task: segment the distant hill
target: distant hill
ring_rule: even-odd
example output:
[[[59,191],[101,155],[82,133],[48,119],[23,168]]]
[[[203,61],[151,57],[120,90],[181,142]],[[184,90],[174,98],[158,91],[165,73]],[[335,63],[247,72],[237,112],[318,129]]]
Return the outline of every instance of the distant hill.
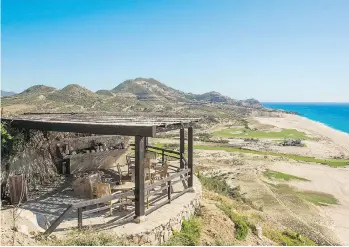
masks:
[[[185,93],[182,92],[167,86],[164,84],[152,78],[137,78],[132,80],[127,80],[120,84],[118,86],[111,90],[113,93],[122,94],[122,93],[133,94],[137,99],[142,100],[175,100],[180,101],[185,100]]]
[[[111,96],[111,97],[115,95],[109,90],[99,90],[95,92],[96,94],[101,95],[107,96]]]
[[[21,94],[44,94],[55,91],[56,89],[56,88],[43,85],[36,85],[31,87],[30,87],[22,92]]]
[[[7,91],[5,91],[1,90],[1,97],[11,96],[17,94],[15,92]]]
[[[199,95],[195,95],[194,98],[195,99],[199,101],[217,102],[226,103],[231,103],[231,104],[236,102],[236,100],[234,100],[229,97],[223,95],[217,92],[213,91],[211,92],[206,93]]]

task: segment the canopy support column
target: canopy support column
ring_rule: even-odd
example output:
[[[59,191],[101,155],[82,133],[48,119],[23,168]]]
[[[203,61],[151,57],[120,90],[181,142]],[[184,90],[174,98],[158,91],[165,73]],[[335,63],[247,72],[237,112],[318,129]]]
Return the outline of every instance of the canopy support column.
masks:
[[[145,201],[144,190],[145,186],[144,179],[144,165],[145,143],[145,138],[140,136],[136,136],[135,139],[135,210],[136,222],[140,222],[145,220]]]
[[[190,176],[188,180],[188,187],[191,188],[193,187],[193,175],[194,171],[193,160],[193,129],[194,128],[190,127],[188,129],[188,167],[190,170],[189,174]]]

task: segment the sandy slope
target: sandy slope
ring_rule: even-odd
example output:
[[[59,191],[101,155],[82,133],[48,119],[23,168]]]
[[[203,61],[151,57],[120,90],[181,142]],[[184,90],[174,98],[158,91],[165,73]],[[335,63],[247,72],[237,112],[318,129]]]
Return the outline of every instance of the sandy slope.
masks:
[[[324,216],[328,218],[332,223],[330,227],[335,233],[342,244],[349,245],[349,167],[341,168],[334,168],[322,165],[309,164],[305,163],[276,162],[268,167],[271,169],[306,178],[311,182],[292,182],[293,185],[302,190],[310,190],[323,192],[334,195],[339,201],[339,205],[324,207],[319,207],[319,212]],[[307,145],[306,151],[316,157],[344,155],[349,157],[349,134],[333,129],[321,123],[315,122],[306,118],[294,115],[285,114],[281,117],[260,117],[256,118],[260,123],[265,124],[273,125],[280,128],[285,128],[296,129],[307,133],[315,137],[319,137],[321,141],[310,141]]]
[[[339,200],[339,204],[325,207],[318,207],[320,211],[321,215],[328,218],[332,224],[328,227],[332,229],[337,236],[336,237],[345,245],[349,245],[349,171],[349,167],[343,168],[334,168],[327,166],[302,163],[276,162],[268,168],[275,170],[309,179],[311,182],[299,182],[293,181],[291,184],[302,190],[307,190],[318,191],[330,194],[337,198]]]

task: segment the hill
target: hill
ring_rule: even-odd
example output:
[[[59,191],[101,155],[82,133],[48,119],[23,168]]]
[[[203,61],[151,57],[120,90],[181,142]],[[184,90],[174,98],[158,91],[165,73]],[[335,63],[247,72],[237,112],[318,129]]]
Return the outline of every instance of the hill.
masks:
[[[99,97],[99,96],[86,88],[80,86],[76,84],[70,84],[60,90],[57,90],[47,96],[47,99],[58,102],[60,102],[68,104],[74,104],[85,107],[91,107],[98,101]]]
[[[11,96],[17,94],[14,92],[5,91],[1,90],[1,97]]]
[[[25,90],[21,93],[19,94],[44,94],[52,92],[56,90],[56,88],[43,85],[34,85],[36,86],[29,87],[29,88]]]
[[[135,95],[136,98],[140,100],[172,100],[183,101],[185,98],[185,93],[182,92],[167,86],[164,84],[152,78],[138,78],[131,80],[127,80],[120,84],[110,91],[115,93],[120,94],[126,93]]]

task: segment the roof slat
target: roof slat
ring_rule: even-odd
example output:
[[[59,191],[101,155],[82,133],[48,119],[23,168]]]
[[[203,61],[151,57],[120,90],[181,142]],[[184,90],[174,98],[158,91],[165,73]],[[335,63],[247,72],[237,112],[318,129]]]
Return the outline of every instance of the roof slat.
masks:
[[[80,113],[70,114],[65,113],[63,114],[56,113],[54,114],[26,114],[8,117],[3,117],[2,121],[10,122],[12,126],[20,128],[35,129],[50,131],[71,132],[100,134],[107,135],[119,135],[136,136],[136,135],[148,137],[155,137],[157,128],[169,127],[171,129],[182,126],[184,124],[188,124],[199,121],[199,118],[175,118],[153,117],[155,118],[136,116],[129,116],[125,117],[109,115],[85,114]]]

